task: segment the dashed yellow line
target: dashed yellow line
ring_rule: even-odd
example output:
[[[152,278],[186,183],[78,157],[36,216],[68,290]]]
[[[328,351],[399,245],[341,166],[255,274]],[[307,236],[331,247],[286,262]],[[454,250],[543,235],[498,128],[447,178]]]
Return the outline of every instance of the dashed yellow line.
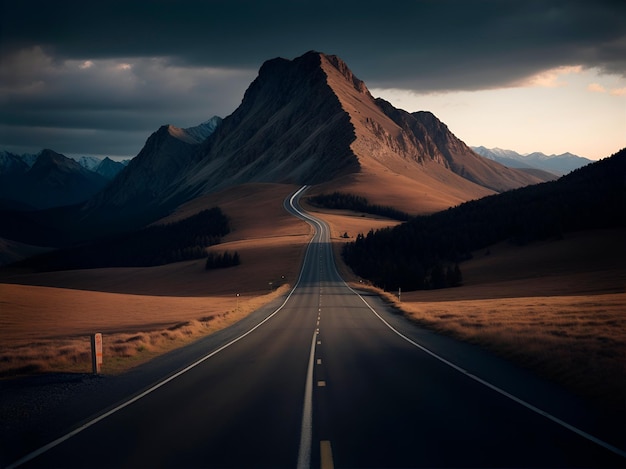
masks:
[[[334,464],[332,454],[331,442],[327,440],[321,440],[320,443],[321,468],[322,469],[334,469]]]

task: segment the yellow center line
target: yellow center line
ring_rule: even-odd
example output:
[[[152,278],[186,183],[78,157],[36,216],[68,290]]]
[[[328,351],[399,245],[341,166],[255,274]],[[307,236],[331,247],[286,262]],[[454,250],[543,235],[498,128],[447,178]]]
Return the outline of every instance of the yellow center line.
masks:
[[[334,469],[334,464],[332,454],[331,442],[327,440],[321,440],[320,443],[321,467],[321,469]]]

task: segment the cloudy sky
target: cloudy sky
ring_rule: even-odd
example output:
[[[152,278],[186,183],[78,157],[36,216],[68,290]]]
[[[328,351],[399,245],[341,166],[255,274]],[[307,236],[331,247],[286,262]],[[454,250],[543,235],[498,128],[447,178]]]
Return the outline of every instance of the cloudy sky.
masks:
[[[147,137],[163,123],[189,128],[215,115],[225,117],[235,110],[264,60],[280,56],[292,59],[311,49],[340,56],[376,97],[383,97],[406,111],[428,110],[434,112],[456,135],[470,145],[504,148],[524,152],[562,153],[568,151],[594,159],[607,156],[626,146],[626,1],[557,1],[365,0],[112,0],[68,1],[0,0],[0,149],[21,153],[36,152],[45,147],[69,155],[132,157],[139,152]]]

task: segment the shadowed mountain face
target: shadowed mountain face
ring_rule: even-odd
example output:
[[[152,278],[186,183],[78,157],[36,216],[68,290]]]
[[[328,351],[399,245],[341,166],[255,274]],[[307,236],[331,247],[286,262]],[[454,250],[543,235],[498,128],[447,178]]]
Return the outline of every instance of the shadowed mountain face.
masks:
[[[111,180],[118,174],[126,167],[123,163],[114,161],[107,157],[101,160],[95,170],[96,173],[99,174],[109,180]]]
[[[454,193],[453,202],[459,202],[500,191],[540,182],[539,178],[480,157],[459,140],[434,115],[424,112],[410,114],[371,96],[365,84],[355,76],[340,58],[315,52],[309,52],[293,60],[278,58],[265,62],[247,91],[238,109],[222,121],[203,142],[192,129],[178,129],[172,126],[164,126],[151,136],[140,153],[108,188],[90,201],[86,209],[92,213],[102,209],[121,208],[128,213],[171,207],[197,196],[246,182],[271,182],[305,184],[317,184],[352,174],[367,174],[369,183],[377,184],[377,176],[385,172],[403,176],[405,186],[417,185],[436,194]]]
[[[198,153],[198,163],[192,175],[183,177],[180,182],[203,192],[243,182],[287,182],[303,184],[313,184],[330,179],[344,172],[358,170],[357,160],[350,150],[350,144],[354,139],[354,133],[349,120],[333,90],[327,85],[325,72],[320,66],[321,58],[319,54],[310,53],[292,61],[280,59],[269,60],[261,68],[258,77],[249,87],[240,106],[205,143]]]
[[[106,178],[92,171],[87,170],[75,161],[51,150],[46,149],[41,152],[30,169],[24,162],[18,160],[20,170],[12,170],[14,166],[9,167],[9,170],[0,175],[0,197],[14,201],[14,204],[20,204],[34,208],[45,208],[82,203],[102,189],[109,182]]]
[[[172,126],[164,125],[149,137],[141,152],[130,162],[125,170],[121,172],[113,183],[90,201],[87,208],[104,206],[127,207],[131,209],[133,205],[146,204],[153,204],[161,199],[164,189],[172,184],[177,174],[187,168],[192,160],[193,151],[197,143],[187,138],[183,131]]]

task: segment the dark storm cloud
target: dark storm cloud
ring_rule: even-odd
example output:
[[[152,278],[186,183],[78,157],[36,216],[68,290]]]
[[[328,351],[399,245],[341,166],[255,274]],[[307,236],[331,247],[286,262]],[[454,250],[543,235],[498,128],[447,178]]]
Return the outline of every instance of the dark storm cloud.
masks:
[[[472,90],[511,86],[540,71],[564,65],[576,65],[624,75],[626,70],[626,1],[450,1],[442,0],[420,1],[235,0],[221,1],[161,0],[59,1],[49,2],[22,0],[2,3],[0,34],[1,50],[0,90],[1,122],[6,126],[23,126],[123,130],[151,130],[163,122],[190,126],[216,114],[225,116],[234,110],[263,61],[278,56],[293,58],[311,49],[341,56],[368,86],[405,88],[419,91]]]
[[[188,65],[239,67],[256,69],[265,60],[278,55],[293,57],[312,49],[340,55],[366,78],[396,86],[417,83],[429,89],[468,89],[502,85],[546,68],[562,65],[585,65],[623,74],[626,68],[626,3],[621,1],[501,1],[336,1],[260,1],[256,0],[202,1],[168,1],[156,0],[20,2],[6,2],[2,38],[9,48],[41,44],[57,56],[74,58],[170,56]]]
[[[255,74],[253,70],[218,69],[205,67],[180,67],[163,58],[129,58],[86,60],[54,60],[38,47],[22,50],[18,56],[6,58],[0,72],[0,148],[17,153],[35,152],[43,147],[49,147],[66,154],[86,154],[132,156],[138,153],[145,139],[161,125],[169,123],[185,127],[196,125],[214,115],[225,116],[235,109]]]

